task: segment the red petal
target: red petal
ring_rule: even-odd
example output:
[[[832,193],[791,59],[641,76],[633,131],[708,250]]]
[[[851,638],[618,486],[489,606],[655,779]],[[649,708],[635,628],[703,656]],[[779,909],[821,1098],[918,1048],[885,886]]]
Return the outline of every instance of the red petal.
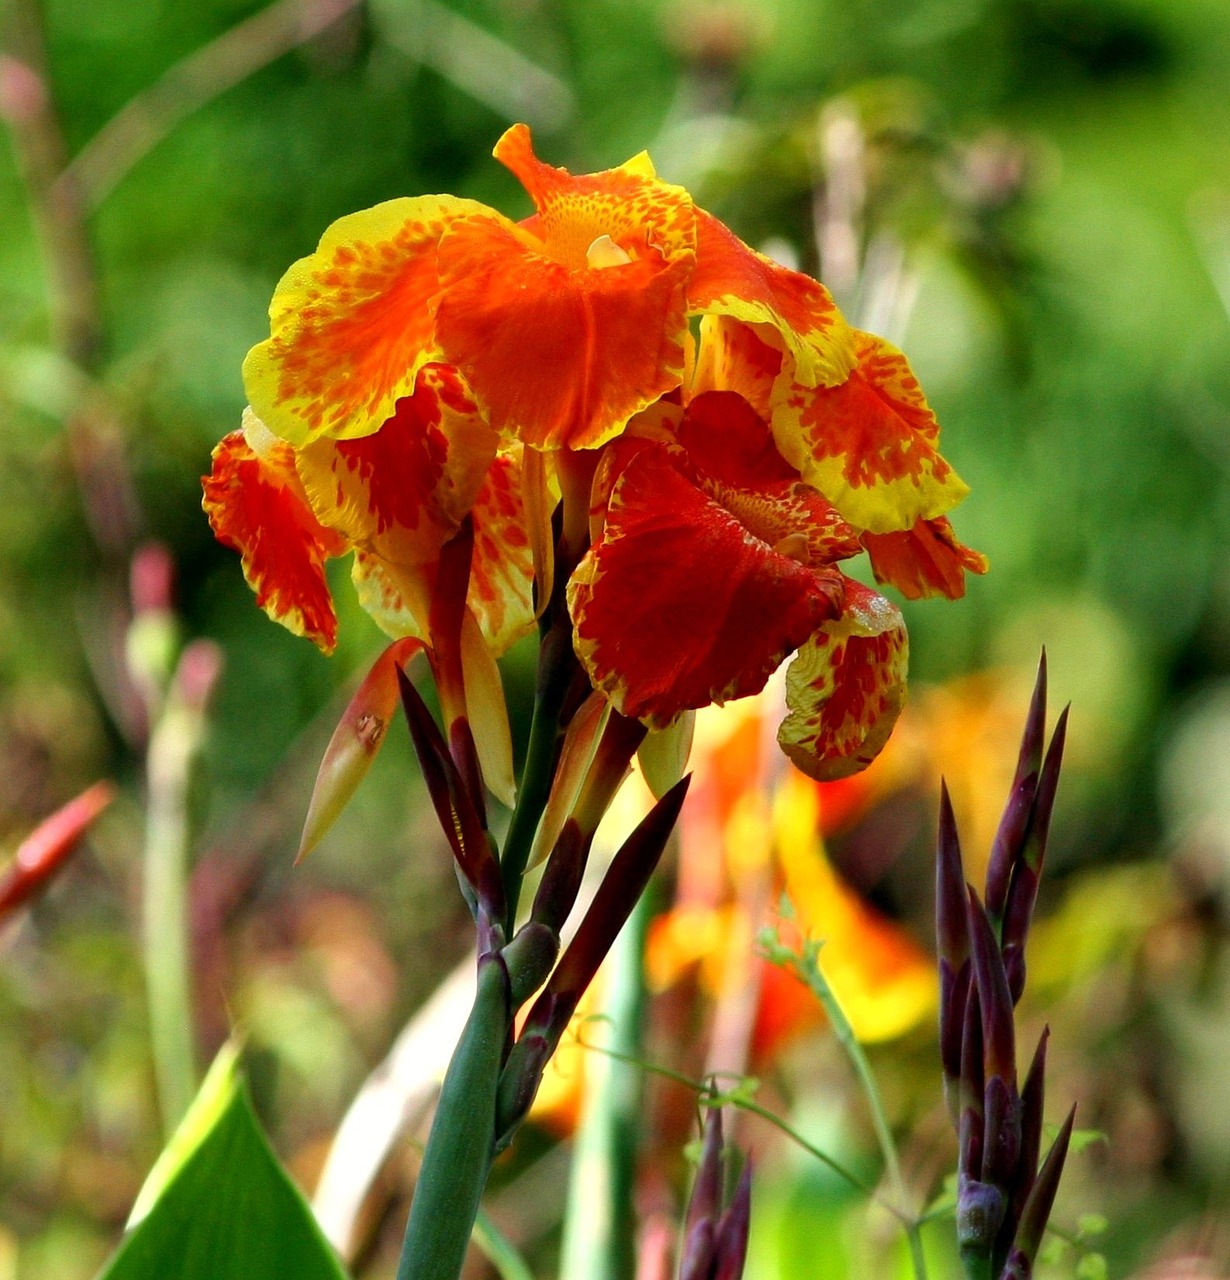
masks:
[[[309,637],[327,654],[336,644],[337,621],[324,572],[325,558],[342,555],[348,548],[344,538],[320,525],[308,504],[296,472],[293,447],[275,437],[248,411],[245,415],[245,430],[231,433],[214,449],[212,473],[204,479],[204,507],[217,539],[241,553],[244,575],[265,612],[296,634]],[[248,441],[259,441],[259,454]]]
[[[569,605],[576,629],[576,648],[591,677],[622,713],[659,727],[669,724],[680,711],[758,692],[783,658],[840,607],[840,575],[834,570],[812,570],[777,552],[685,479],[659,445],[641,445],[613,486],[603,537],[586,555],[569,586]]]
[[[956,538],[949,520],[942,516],[932,520],[920,520],[908,531],[865,535],[863,540],[867,548],[876,580],[895,586],[908,600],[941,595],[956,600],[965,594],[965,571],[983,575],[989,566],[986,557],[960,543]]]
[[[904,703],[909,640],[899,612],[887,600],[860,584],[846,580],[846,610],[838,622],[827,624],[802,646],[787,672],[787,717],[778,731],[778,741],[789,758],[808,776],[826,782],[864,769],[884,747]]]

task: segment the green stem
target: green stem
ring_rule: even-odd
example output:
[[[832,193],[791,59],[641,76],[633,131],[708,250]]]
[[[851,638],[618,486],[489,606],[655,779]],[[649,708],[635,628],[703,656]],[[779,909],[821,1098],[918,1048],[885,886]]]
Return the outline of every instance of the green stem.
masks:
[[[496,1091],[511,1014],[503,965],[493,961],[480,964],[473,1007],[445,1077],[414,1194],[396,1280],[456,1280],[461,1270],[493,1156]]]
[[[185,704],[174,690],[152,733],[147,756],[148,803],[143,860],[143,911],[144,963],[155,1074],[164,1135],[169,1137],[189,1108],[197,1086],[191,991],[186,888],[190,842],[188,795],[193,763],[203,739],[204,719],[200,709]]]
[[[904,1228],[910,1250],[916,1280],[928,1280],[919,1226],[915,1217],[906,1213],[907,1191],[898,1155],[879,1090],[867,1056],[839,1002],[821,971],[818,961],[807,975],[813,990],[821,1001],[834,1033],[849,1057],[868,1104],[873,1126],[899,1210],[897,1215]]]
[[[640,1127],[641,1071],[632,1063],[641,1048],[644,1009],[643,954],[649,917],[648,894],[643,894],[612,950],[608,963],[608,983],[600,1010],[609,1021],[609,1052],[587,1063],[584,1110],[574,1146],[563,1236],[560,1280],[623,1280],[635,1271],[633,1193],[637,1137]]]
[[[505,937],[511,937],[514,931],[522,881],[539,822],[548,800],[553,779],[561,716],[571,670],[571,624],[563,628],[554,625],[544,628],[538,659],[538,683],[525,761],[516,804],[501,856],[501,874],[506,902]]]

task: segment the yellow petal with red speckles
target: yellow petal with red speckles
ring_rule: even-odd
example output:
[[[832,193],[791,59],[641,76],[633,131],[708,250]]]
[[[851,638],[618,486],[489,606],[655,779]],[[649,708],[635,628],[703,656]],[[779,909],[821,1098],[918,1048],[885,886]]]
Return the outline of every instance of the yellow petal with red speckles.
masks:
[[[343,554],[348,548],[341,536],[319,524],[298,479],[292,447],[270,434],[249,409],[244,416],[244,429],[228,434],[214,450],[212,473],[203,480],[203,505],[217,539],[241,553],[244,574],[263,610],[294,633],[311,639],[325,652],[331,652],[336,642],[337,620],[324,572],[325,559]]]
[[[430,636],[429,621],[431,589],[435,566],[417,566],[407,569],[396,569],[376,555],[357,550],[353,560],[351,576],[360,606],[386,635],[394,638],[415,637],[426,642]]]
[[[420,369],[412,395],[399,399],[390,418],[374,433],[357,440],[312,442],[298,450],[298,468],[308,497],[320,521],[344,535],[351,544],[377,554],[389,564],[405,567],[433,562],[474,503],[496,452],[497,436],[484,423],[455,370],[435,363]]]
[[[655,728],[667,726],[681,711],[756,693],[785,656],[841,608],[840,574],[834,569],[811,569],[776,551],[683,477],[661,445],[643,444],[634,451],[612,488],[602,539],[585,556],[569,584],[568,603],[575,626],[575,648],[594,684],[608,695],[618,710]]]
[[[912,528],[917,520],[935,518],[962,500],[969,489],[938,452],[939,426],[902,352],[880,338],[860,332],[856,334],[858,366],[839,386],[807,388],[796,383],[779,396],[772,427],[780,450],[808,482],[820,490],[852,525],[878,534]]]
[[[865,534],[864,539],[876,580],[894,586],[909,600],[940,595],[956,600],[965,594],[965,572],[984,574],[988,568],[987,557],[958,542],[948,518],[942,516],[932,520],[920,520],[908,531],[879,534]]]
[[[836,385],[844,380],[856,363],[851,330],[824,287],[809,277],[782,266],[749,247],[711,214],[696,210],[697,246],[696,266],[688,286],[688,313],[727,315],[739,321],[772,327],[792,358],[798,382],[807,387]]]
[[[417,368],[435,357],[433,320],[439,289],[435,252],[441,235],[454,218],[485,213],[482,204],[448,196],[395,199],[337,220],[326,231],[314,253],[294,263],[279,282],[270,306],[271,337],[250,350],[244,365],[245,385],[252,405],[271,430],[298,445],[323,436],[341,440],[375,432],[393,414],[397,399],[411,393]]]
[[[821,782],[842,777],[866,767],[885,745],[904,703],[908,660],[908,637],[899,611],[885,599],[859,583],[846,580],[846,610],[837,622],[825,624],[799,651],[786,673],[788,715],[779,729],[778,740],[786,754],[801,771]]]
[[[439,262],[443,291],[436,323],[436,336],[445,358],[461,371],[492,426],[503,434],[539,448],[593,448],[615,436],[633,415],[681,383],[685,366],[686,322],[683,291],[691,259],[669,260],[652,244],[642,245],[627,263],[599,268],[571,267],[531,247],[519,229],[478,217],[456,221],[440,243]]]
[[[492,461],[474,505],[474,547],[467,601],[493,654],[499,656],[534,626],[533,594],[534,566],[530,535],[526,523],[519,453],[502,453]]]

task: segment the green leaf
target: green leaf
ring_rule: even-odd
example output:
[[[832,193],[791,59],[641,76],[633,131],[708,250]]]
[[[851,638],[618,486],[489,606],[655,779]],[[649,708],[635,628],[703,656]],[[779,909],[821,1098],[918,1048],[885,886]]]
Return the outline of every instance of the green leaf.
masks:
[[[143,1186],[130,1220],[131,1230],[98,1280],[265,1280],[345,1280],[345,1273],[319,1229],[306,1203],[278,1162],[257,1122],[238,1071],[236,1049],[228,1044],[218,1056],[194,1102]]]

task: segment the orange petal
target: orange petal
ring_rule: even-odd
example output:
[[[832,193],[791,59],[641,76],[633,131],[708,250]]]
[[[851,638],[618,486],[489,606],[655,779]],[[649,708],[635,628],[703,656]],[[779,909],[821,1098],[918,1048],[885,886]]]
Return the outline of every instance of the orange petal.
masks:
[[[722,507],[695,488],[672,464],[662,446],[635,443],[639,445],[613,486],[602,539],[585,556],[569,584],[568,601],[575,628],[575,647],[595,686],[606,692],[620,712],[657,728],[667,726],[681,711],[757,692],[784,657],[840,608],[840,576],[835,569],[813,570],[773,550]]]
[[[506,130],[492,153],[518,177],[534,201],[538,213],[533,225],[547,256],[576,270],[588,266],[590,248],[604,236],[635,259],[649,247],[665,262],[694,261],[696,242],[694,205],[685,189],[659,181],[645,152],[614,169],[580,176],[546,164],[534,155],[530,130],[519,123]]]
[[[795,925],[800,935],[825,938],[819,964],[860,1042],[885,1041],[909,1031],[931,1012],[935,1003],[934,961],[917,945],[906,929],[876,912],[834,871],[816,837],[820,817],[817,790],[795,773],[787,775],[777,801],[778,818],[777,845],[787,892],[796,914]]]
[[[935,518],[959,502],[969,490],[938,452],[939,427],[903,354],[881,338],[857,332],[858,367],[841,385],[808,389],[796,383],[781,399],[772,426],[782,454],[855,526],[878,534],[912,528],[917,520]]]
[[[271,435],[249,409],[244,416],[244,429],[227,435],[214,450],[212,473],[204,479],[203,505],[217,539],[241,553],[244,576],[256,593],[259,606],[294,633],[310,638],[327,654],[336,644],[337,620],[324,572],[325,559],[343,554],[349,546],[341,536],[321,525],[311,510],[298,477],[293,447]]]
[[[839,621],[827,624],[802,646],[787,672],[787,716],[779,730],[777,739],[788,757],[808,776],[826,782],[864,769],[885,745],[904,703],[908,660],[908,638],[900,612],[886,600],[857,582],[846,580],[846,609]]]
[[[771,326],[793,359],[795,377],[806,387],[842,383],[856,363],[850,329],[825,288],[813,279],[782,266],[750,248],[713,216],[699,209],[696,213],[697,239],[697,263],[688,287],[688,313],[722,314],[747,323]]]
[[[910,530],[880,534],[866,533],[864,539],[876,580],[894,586],[909,600],[940,595],[956,600],[965,594],[965,571],[983,575],[989,566],[986,557],[958,542],[948,518],[942,516],[931,520],[918,520]]]
[[[511,225],[474,217],[455,222],[439,245],[440,276],[444,289],[437,317],[437,338],[446,358],[460,369],[493,427],[538,448],[592,448],[618,434],[630,417],[679,384],[684,373],[686,324],[682,294],[691,259],[670,261],[650,243],[626,264],[595,269],[569,266],[529,246],[527,235]]]
[[[432,320],[439,287],[435,250],[443,230],[457,217],[484,213],[485,205],[446,196],[395,199],[338,220],[327,229],[314,253],[294,263],[279,282],[270,306],[271,337],[250,350],[244,366],[245,387],[256,411],[275,433],[299,445],[321,436],[341,439],[367,435],[393,415],[397,399],[411,393],[417,368],[433,357]]]

